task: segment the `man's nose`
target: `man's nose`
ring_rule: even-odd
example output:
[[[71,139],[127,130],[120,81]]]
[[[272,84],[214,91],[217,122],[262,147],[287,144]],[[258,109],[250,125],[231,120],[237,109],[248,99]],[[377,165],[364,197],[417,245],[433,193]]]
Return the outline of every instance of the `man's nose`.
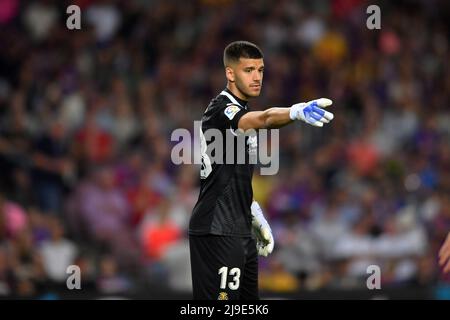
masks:
[[[253,78],[252,80],[256,82],[260,82],[261,80],[261,76],[260,72],[256,71],[253,74]]]

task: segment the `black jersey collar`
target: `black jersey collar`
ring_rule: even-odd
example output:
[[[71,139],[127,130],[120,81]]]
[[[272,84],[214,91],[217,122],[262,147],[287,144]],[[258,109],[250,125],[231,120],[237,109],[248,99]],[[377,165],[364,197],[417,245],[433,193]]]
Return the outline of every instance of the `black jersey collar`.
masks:
[[[232,98],[235,98],[239,104],[245,108],[246,110],[248,106],[247,107],[248,101],[244,100],[243,100],[239,98],[235,95],[227,88],[226,88],[222,91],[224,91],[228,93],[234,97]]]

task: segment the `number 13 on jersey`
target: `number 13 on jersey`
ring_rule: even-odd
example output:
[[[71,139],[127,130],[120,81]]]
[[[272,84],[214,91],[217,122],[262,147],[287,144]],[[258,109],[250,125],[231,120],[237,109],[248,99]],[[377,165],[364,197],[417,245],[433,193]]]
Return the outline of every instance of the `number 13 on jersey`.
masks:
[[[219,269],[218,273],[221,277],[220,288],[222,289],[226,289],[228,275],[232,277],[232,281],[228,282],[228,288],[231,290],[236,290],[239,288],[241,271],[238,267],[232,268],[228,273],[228,267],[224,266]]]

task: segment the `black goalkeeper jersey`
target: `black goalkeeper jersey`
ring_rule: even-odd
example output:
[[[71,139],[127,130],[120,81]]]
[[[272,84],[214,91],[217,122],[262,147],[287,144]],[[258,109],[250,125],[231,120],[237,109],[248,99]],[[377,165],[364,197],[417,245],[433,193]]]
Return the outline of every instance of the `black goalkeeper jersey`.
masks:
[[[247,102],[236,97],[226,89],[211,101],[202,118],[201,132],[202,166],[200,174],[201,180],[200,194],[191,216],[189,228],[189,234],[196,235],[210,234],[236,236],[251,236],[251,217],[250,208],[253,197],[252,183],[253,165],[249,160],[250,154],[256,153],[257,143],[256,136],[250,137],[245,137],[245,144],[237,143],[238,121],[245,113],[249,112]],[[206,141],[204,133],[209,129],[218,129],[223,135],[223,163],[213,162],[209,157],[212,141]],[[245,152],[245,163],[241,164],[236,163],[238,153]],[[225,163],[227,154],[233,151],[233,164]]]

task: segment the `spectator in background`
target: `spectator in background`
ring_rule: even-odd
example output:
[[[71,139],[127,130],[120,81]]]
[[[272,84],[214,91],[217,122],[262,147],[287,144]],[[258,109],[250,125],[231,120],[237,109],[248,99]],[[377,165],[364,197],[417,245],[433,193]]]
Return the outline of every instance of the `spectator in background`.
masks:
[[[145,179],[142,179],[141,174],[145,167],[146,159],[144,153],[139,149],[130,149],[126,154],[123,160],[116,166],[115,171],[115,178],[117,182],[117,186],[123,190],[129,191],[137,187]]]
[[[314,234],[302,226],[297,215],[293,211],[285,216],[281,223],[273,227],[275,234],[275,239],[279,245],[275,252],[277,260],[282,264],[284,269],[293,275],[295,275],[299,280],[305,275],[313,274],[320,266],[319,254],[321,254],[324,250],[320,247],[321,243],[317,239]]]
[[[40,252],[42,258],[42,262],[46,273],[51,280],[60,283],[66,282],[67,276],[67,269],[69,266],[74,264],[77,253],[77,247],[73,242],[65,238],[65,230],[60,220],[52,217],[49,221],[49,227],[51,234],[51,238],[45,241],[41,244],[39,252]]]
[[[444,273],[450,272],[450,232],[449,232],[444,243],[442,245],[439,252],[439,263],[442,268]]]
[[[33,187],[33,183],[29,168],[19,166],[12,170],[12,176],[13,182],[9,191],[10,196],[12,200],[22,205],[27,208],[32,206],[36,206],[38,202]]]
[[[0,193],[0,220],[3,225],[3,229],[4,235],[9,238],[14,238],[23,232],[27,228],[28,224],[28,218],[27,214],[23,208],[18,204],[7,200],[4,195]]]
[[[141,223],[147,212],[152,210],[158,206],[161,202],[163,195],[157,190],[154,187],[149,180],[149,171],[141,172],[145,170],[144,168],[140,173],[142,174],[137,181],[137,184],[126,189],[127,197],[131,210],[131,223],[133,226],[137,226]]]
[[[145,258],[156,261],[160,260],[169,246],[178,241],[181,237],[181,230],[170,217],[171,204],[167,198],[161,202],[158,208],[147,213],[140,226],[140,233],[141,243],[144,250]]]
[[[30,166],[28,155],[31,151],[32,143],[32,121],[27,113],[25,109],[25,93],[20,91],[12,94],[11,105],[6,111],[5,117],[0,118],[0,169],[2,173],[2,177],[0,184],[5,190],[16,184],[14,174],[15,170],[20,168],[24,169]]]
[[[348,150],[348,160],[353,164],[352,166],[357,172],[359,176],[367,176],[373,174],[374,170],[377,165],[379,157],[378,152],[375,147],[370,141],[369,137],[369,133],[367,133],[360,137],[356,137],[353,141],[349,143]]]
[[[338,209],[335,204],[332,203],[324,212],[315,216],[313,221],[310,226],[311,231],[317,241],[317,245],[321,247],[321,251],[327,258],[333,254],[333,249],[337,242],[347,234],[350,232],[349,226],[345,224],[343,220],[341,215],[339,215]]]
[[[136,137],[141,128],[141,124],[136,117],[135,109],[129,96],[126,84],[123,79],[117,78],[112,83],[112,93],[114,98],[112,115],[113,119],[112,132],[116,140],[120,150],[125,150],[131,140]]]
[[[131,284],[127,277],[120,272],[119,267],[114,257],[106,255],[101,257],[99,264],[100,266],[99,271],[99,275],[96,282],[96,285],[99,292],[104,295],[113,295],[129,293],[131,288]]]
[[[81,167],[82,173],[86,173],[87,168],[96,165],[103,164],[111,160],[113,155],[115,142],[113,136],[98,125],[96,118],[96,113],[93,109],[88,111],[85,121],[84,126],[78,130],[74,137],[75,141],[75,151]]]
[[[78,255],[75,260],[74,264],[80,268],[80,272],[82,275],[82,289],[90,292],[95,291],[97,286],[96,281],[97,281],[99,272],[96,263],[98,253],[91,248],[83,247],[84,251],[80,250],[79,251]]]
[[[28,210],[29,220],[29,226],[31,229],[33,241],[39,248],[42,243],[51,239],[51,231],[49,228],[50,223],[48,222],[53,219],[53,216],[49,216],[42,213],[38,208],[34,207],[30,207]]]
[[[187,231],[188,222],[190,217],[191,211],[197,200],[198,190],[196,184],[196,177],[197,171],[193,170],[193,166],[186,166],[178,171],[175,178],[176,191],[170,193],[169,198],[171,203],[170,218],[178,227],[182,232]]]
[[[53,5],[51,1],[45,0],[44,1],[36,2],[29,5],[25,10],[23,17],[24,23],[27,28],[29,33],[33,36],[34,40],[39,41],[43,40],[51,33],[52,29],[58,21],[59,15],[57,8]]]
[[[86,98],[84,93],[80,90],[70,89],[68,94],[62,97],[61,105],[58,113],[58,117],[65,127],[70,134],[74,132],[83,125],[84,120],[86,111]]]
[[[267,270],[263,270],[260,274],[259,279],[259,285],[261,290],[267,290],[271,292],[275,292],[279,293],[284,292],[293,292],[299,289],[302,284],[295,276],[287,271],[284,267],[277,259],[274,259],[269,262],[270,266]]]
[[[87,18],[88,23],[94,26],[95,33],[96,39],[100,42],[104,42],[110,40],[114,35],[120,26],[121,22],[121,13],[112,1],[106,0],[96,1],[96,2],[88,7],[86,12]]]
[[[134,115],[134,110],[133,110],[130,102],[125,99],[121,99],[116,103],[114,111],[114,124],[113,131],[118,144],[119,149],[120,148],[124,149],[131,140],[131,139],[135,137],[139,129],[139,123]]]
[[[77,190],[73,210],[80,215],[81,222],[88,232],[90,239],[91,239],[106,246],[106,250],[113,253],[119,260],[125,264],[135,265],[137,257],[137,249],[134,237],[130,228],[130,209],[123,193],[116,186],[114,176],[114,172],[111,166],[103,166],[96,169],[86,181],[81,184]]]
[[[19,0],[5,0],[1,2],[0,3],[0,24],[6,25],[13,19],[17,16],[19,7]]]
[[[0,247],[0,297],[6,297],[12,293],[13,291],[12,275],[11,270],[9,267],[7,253],[6,255],[6,250],[2,247]]]
[[[9,266],[12,273],[13,292],[19,296],[24,297],[30,297],[38,293],[38,286],[41,281],[46,282],[47,278],[43,275],[41,261],[39,255],[36,250],[36,246],[33,242],[32,234],[30,228],[24,228],[21,232],[11,239],[7,248]]]
[[[180,237],[179,241],[174,242],[168,246],[166,250],[162,253],[161,260],[163,267],[167,270],[168,276],[167,283],[168,287],[177,292],[190,292],[192,289],[192,279],[189,249],[189,243],[186,237]]]
[[[38,139],[34,145],[33,158],[33,163],[34,167],[33,174],[33,185],[36,191],[40,209],[47,213],[61,214],[62,202],[65,192],[65,187],[69,184],[74,177],[74,169],[67,140],[67,138],[64,126],[58,121],[53,121],[49,126],[48,132]]]

